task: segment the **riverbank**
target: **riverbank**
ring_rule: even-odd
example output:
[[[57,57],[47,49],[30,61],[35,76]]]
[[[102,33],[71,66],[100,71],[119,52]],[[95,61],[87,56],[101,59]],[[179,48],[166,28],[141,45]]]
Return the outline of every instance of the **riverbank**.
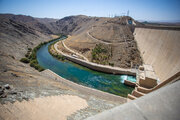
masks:
[[[91,69],[94,70],[101,72],[113,74],[124,74],[131,75],[135,76],[136,74],[136,69],[126,69],[117,67],[113,67],[105,65],[102,65],[98,64],[83,60],[77,58],[64,53],[60,50],[58,48],[58,43],[57,41],[54,45],[54,48],[57,52],[58,53],[62,55],[67,59],[78,64]],[[59,42],[61,42],[60,40]]]
[[[65,58],[63,56],[56,52],[54,46],[55,42],[53,42],[45,45],[40,48],[37,53],[37,58],[40,65],[47,69],[49,69],[57,74],[62,77],[75,83],[92,88],[96,89],[113,94],[125,97],[127,97],[127,94],[131,93],[133,89],[133,88],[127,86],[123,84],[125,79],[128,80],[135,80],[135,78],[134,76],[123,74],[125,75],[119,75],[107,74],[103,72],[97,72],[96,70],[88,69],[87,67],[83,67],[83,66],[67,60],[62,61],[61,58]],[[50,55],[50,52],[54,52],[52,53]],[[55,57],[55,58],[53,57],[54,55]]]
[[[40,72],[44,70],[46,70],[41,66],[39,65],[37,59],[36,55],[38,50],[44,45],[51,42],[55,41],[59,39],[64,39],[62,38],[67,36],[63,35],[59,35],[59,36],[46,42],[41,43],[32,49],[33,48],[28,48],[28,52],[25,54],[25,58],[21,58],[20,61],[27,64],[30,63],[30,66],[34,68]]]
[[[13,104],[17,105],[15,104],[23,105],[20,107],[26,107],[26,103],[30,105],[30,109],[34,107],[35,109],[32,110],[37,110],[37,106],[34,105],[36,104],[31,104],[32,102],[30,101],[35,101],[42,98],[43,100],[51,102],[51,103],[56,102],[57,99],[54,99],[54,101],[49,101],[48,98],[57,98],[59,98],[54,96],[60,96],[69,95],[76,96],[80,98],[85,100],[87,102],[88,106],[87,108],[76,111],[73,114],[66,116],[68,119],[72,120],[76,118],[79,119],[84,119],[88,117],[96,114],[103,111],[107,110],[124,103],[124,99],[123,97],[123,101],[119,100],[113,101],[113,99],[104,99],[101,97],[96,96],[92,94],[87,94],[82,91],[78,90],[78,87],[72,87],[72,88],[63,82],[61,81],[56,81],[60,78],[55,78],[50,72],[49,76],[45,69],[45,71],[39,72],[33,68],[28,64],[25,64],[19,61],[19,59],[14,59],[10,57],[9,59],[12,60],[11,64],[7,64],[8,68],[0,72],[0,85],[4,85],[8,84],[11,86],[12,90],[11,94],[7,94],[7,96],[3,98],[0,98],[0,103],[4,106],[10,105],[10,107],[13,107],[12,103]],[[74,97],[69,99],[65,99],[68,101],[74,101]],[[58,112],[62,113],[65,111],[62,109],[58,109]],[[3,108],[0,111],[5,111],[9,109],[7,108],[1,107]],[[17,113],[19,112],[18,109],[10,109]],[[75,102],[68,102],[73,106],[74,106]],[[43,104],[43,101],[39,101],[38,104]],[[14,118],[17,117],[13,114],[10,115]],[[45,106],[44,109],[48,110],[48,106]],[[70,106],[66,106],[67,110],[68,110]],[[4,56],[0,58],[2,59],[4,58]],[[22,109],[25,111],[27,109]],[[28,113],[27,118],[29,115]]]
[[[65,116],[72,120],[75,118],[84,119],[91,116],[108,109],[110,109],[114,107],[124,103],[125,98],[119,99],[117,100],[112,98],[108,96],[106,98],[108,99],[102,99],[105,98],[104,94],[94,95],[93,90],[92,92],[88,94],[83,91],[86,89],[82,86],[84,89],[81,90],[77,87],[81,85],[71,85],[68,80],[66,81],[62,79],[57,75],[48,70],[45,70],[41,72],[36,71],[28,65],[24,64],[27,65],[23,67],[24,71],[23,73],[19,72],[11,71],[12,72],[9,71],[2,75],[0,76],[3,78],[9,73],[13,73],[18,76],[17,77],[13,76],[7,80],[6,80],[5,84],[13,85],[13,88],[16,89],[18,95],[20,94],[22,97],[21,101],[19,97],[16,99],[15,94],[11,95],[7,95],[7,97],[5,98],[0,98],[0,102],[5,102],[4,106],[14,104],[8,102],[15,102],[15,104],[19,104],[23,108],[25,104],[27,105],[31,105],[29,109],[34,108],[36,108],[33,110],[37,110],[35,104],[30,104],[34,101],[42,99],[50,102],[47,98],[60,98],[55,96],[59,96],[65,96],[63,95],[74,96],[80,98],[86,101],[88,105],[85,109],[83,109],[76,111],[72,114],[71,115],[69,114]],[[65,102],[66,103],[68,102],[71,105],[67,106],[66,105],[67,110],[71,108],[68,107],[75,106],[73,105],[77,103],[76,102],[72,102],[75,98],[67,98]],[[64,109],[59,109],[58,111],[64,115],[63,110]],[[2,107],[1,111],[5,111],[8,109]],[[58,103],[57,99],[53,99],[55,100],[51,102],[55,102]],[[43,101],[39,101],[38,104],[43,104]],[[15,111],[13,112],[18,112],[17,109],[12,109],[10,109]],[[48,105],[47,107],[45,104],[44,109],[48,109]],[[0,84],[4,84],[1,79]],[[86,91],[88,92],[90,88]],[[101,90],[100,93],[102,93]],[[95,92],[98,90],[94,91]]]
[[[42,73],[46,75],[52,79],[53,79],[61,83],[61,84],[65,84],[64,85],[76,90],[81,93],[84,94],[91,96],[93,96],[97,97],[101,99],[112,101],[118,102],[118,101],[122,103],[123,103],[127,102],[127,98],[115,95],[105,92],[95,89],[91,88],[81,85],[78,84],[64,78],[58,75],[52,71],[48,69],[46,71],[45,69]]]

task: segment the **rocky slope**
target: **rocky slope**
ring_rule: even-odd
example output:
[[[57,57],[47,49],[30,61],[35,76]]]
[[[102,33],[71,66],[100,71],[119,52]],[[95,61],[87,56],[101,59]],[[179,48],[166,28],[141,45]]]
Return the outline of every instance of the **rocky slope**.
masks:
[[[53,33],[46,27],[46,26],[42,20],[41,21],[37,19],[30,16],[20,15],[6,14],[2,14],[0,19],[3,20],[1,19],[6,20],[4,19],[8,20],[8,19],[12,21],[16,21],[14,22],[25,24],[26,26],[31,28],[42,33],[51,34]]]
[[[27,72],[39,74],[27,65],[26,65],[18,61],[24,56],[28,49],[28,48],[32,48],[44,41],[51,39],[51,34],[59,34],[61,33],[73,36],[65,42],[67,46],[76,51],[81,53],[92,61],[92,50],[96,48],[94,47],[102,42],[96,41],[90,37],[87,33],[92,34],[92,36],[100,40],[101,41],[105,41],[111,44],[103,44],[105,48],[108,48],[108,60],[104,62],[107,64],[111,63],[117,66],[126,68],[133,67],[142,63],[139,53],[137,49],[136,43],[133,38],[133,26],[128,24],[128,20],[133,20],[134,24],[139,24],[131,18],[127,17],[123,18],[106,18],[90,17],[81,15],[77,16],[70,16],[59,20],[53,19],[46,19],[34,18],[30,16],[19,15],[5,14],[0,14],[0,42],[1,40],[0,49],[0,70],[1,78],[0,76],[1,81],[5,81],[5,82],[9,81],[11,77],[18,79],[16,72],[23,75]],[[126,38],[128,35],[130,42],[128,43],[123,41],[126,39],[120,34],[125,34]],[[108,34],[113,37],[112,41],[109,36],[108,38]],[[27,77],[23,78],[29,79],[29,76],[25,75]],[[102,37],[101,33],[106,33]],[[119,42],[121,44],[115,44]]]
[[[127,68],[138,66],[142,61],[140,54],[137,48],[137,44],[133,36],[134,26],[132,26],[141,24],[128,17],[116,18],[102,18],[82,16],[70,16],[59,20],[34,18],[29,16],[6,14],[0,14],[0,83],[0,103],[6,103],[7,101],[14,102],[17,100],[21,101],[43,96],[63,95],[65,94],[78,96],[86,100],[88,104],[88,108],[70,116],[70,119],[78,118],[85,119],[86,117],[94,115],[107,109],[109,109],[123,103],[121,100],[117,101],[113,100],[109,97],[105,95],[106,99],[94,95],[83,91],[78,91],[78,88],[72,88],[58,81],[56,77],[52,75],[49,75],[47,71],[39,72],[32,68],[30,66],[19,61],[25,54],[28,50],[28,48],[32,48],[36,46],[40,43],[52,39],[51,35],[63,33],[64,34],[71,35],[65,42],[66,46],[86,56],[89,60],[93,60],[92,55],[92,51],[96,51],[96,46],[106,50],[107,48],[107,52],[98,54],[103,57],[99,60],[105,62],[105,64],[112,63],[116,66]],[[178,65],[171,63],[179,48],[179,44],[174,44],[170,47],[167,46],[172,42],[170,39],[165,39],[169,44],[162,44],[161,49],[164,50],[157,53],[162,55],[157,60],[155,55],[152,62],[147,53],[155,53],[155,51],[151,51],[157,41],[152,39],[148,39],[149,44],[152,42],[151,46],[140,44],[146,42],[144,37],[149,38],[148,31],[138,30],[136,36],[142,51],[148,47],[149,49],[144,54],[145,62],[148,61],[157,66],[157,64],[166,59],[163,55],[166,54],[162,51],[169,51],[173,53],[168,61],[170,70],[174,65],[178,69],[179,59],[174,60]],[[174,34],[178,36],[178,32],[171,34],[171,32],[159,32],[163,35],[167,33],[173,38]],[[163,64],[162,64],[159,70],[166,69]],[[152,34],[156,34],[157,39],[159,34],[153,30]],[[106,60],[102,59],[108,54],[108,59]],[[166,71],[162,73],[163,77],[165,73],[170,71]],[[174,40],[178,43],[178,37]],[[163,43],[163,36],[160,42]],[[140,33],[144,31],[144,35]],[[158,46],[154,47],[157,50]],[[174,48],[174,51],[170,50]],[[174,58],[179,58],[178,56]]]
[[[20,101],[24,100],[33,99],[37,97],[46,96],[61,95],[65,95],[65,94],[78,96],[85,99],[88,103],[88,108],[83,111],[79,111],[82,117],[85,118],[92,115],[96,114],[101,111],[111,108],[122,103],[122,101],[112,102],[112,100],[99,99],[99,98],[77,90],[77,88],[72,88],[60,82],[52,75],[48,75],[46,71],[40,72],[31,67],[27,64],[25,64],[19,61],[22,57],[24,57],[28,50],[28,48],[32,48],[36,46],[40,43],[52,39],[51,34],[55,33],[59,34],[61,31],[59,32],[51,27],[51,30],[47,24],[47,23],[56,24],[55,22],[41,22],[35,18],[29,16],[15,15],[10,15],[0,14],[0,43],[1,41],[0,48],[0,103],[15,102],[16,100]],[[10,86],[10,87],[5,89],[5,86]],[[96,105],[97,102],[101,104]],[[45,27],[39,27],[43,25]]]
[[[0,48],[0,85],[4,85],[6,84],[13,85],[13,86],[19,94],[14,94],[9,97],[6,95],[4,95],[8,97],[2,98],[0,99],[0,103],[7,100],[12,101],[18,98],[21,99],[25,96],[24,98],[29,98],[28,95],[25,95],[25,91],[36,91],[36,87],[32,90],[33,86],[37,86],[36,83],[28,83],[28,81],[36,81],[38,78],[38,81],[44,80],[48,79],[42,75],[40,75],[40,73],[36,71],[28,65],[24,64],[19,61],[24,56],[28,49],[28,48],[32,48],[44,41],[52,39],[50,32],[47,27],[46,28],[44,24],[40,23],[35,19],[33,17],[20,15],[5,14],[1,14],[0,17],[0,43],[1,41]]]
[[[32,48],[36,46],[40,43],[52,39],[51,34],[54,30],[56,34],[57,33],[61,33],[54,29],[49,29],[47,23],[41,23],[35,19],[31,17],[27,16],[19,16],[23,19],[18,18],[14,15],[8,16],[10,15],[0,15],[0,75],[0,104],[4,104],[4,106],[10,105],[8,106],[11,107],[17,103],[22,103],[26,102],[27,104],[31,104],[29,108],[27,105],[22,104],[22,107],[26,107],[27,109],[33,107],[38,108],[27,100],[31,99],[40,98],[46,96],[68,95],[72,95],[83,99],[87,101],[88,107],[85,109],[77,111],[71,116],[68,115],[70,119],[84,119],[90,116],[94,115],[98,113],[116,106],[123,103],[121,100],[115,101],[106,97],[108,99],[104,99],[99,96],[94,96],[94,94],[87,93],[83,91],[78,90],[75,86],[74,88],[68,86],[68,85],[58,81],[56,76],[49,75],[47,71],[39,72],[27,64],[21,63],[19,60],[25,55],[28,50],[28,48]],[[15,115],[3,116],[7,114],[1,114],[0,118],[4,118],[7,119],[11,117],[13,118],[17,117]],[[1,107],[1,111],[11,110],[9,108]],[[76,99],[69,98],[71,99],[65,99],[71,101]],[[69,102],[74,106],[75,102]],[[14,108],[14,112],[18,112],[18,110]],[[39,27],[38,25],[46,26],[44,27]],[[27,18],[27,21],[23,20]],[[13,103],[7,103],[11,101]],[[26,117],[28,113],[24,115]],[[43,99],[46,101],[48,99]],[[40,104],[43,102],[41,100]],[[21,115],[20,119],[21,118],[23,119]],[[13,16],[15,16],[15,20]],[[54,22],[51,24],[55,24]],[[57,99],[54,100],[57,101]]]
[[[4,71],[4,67],[8,67],[6,66],[12,64],[13,61],[18,60],[23,57],[26,52],[28,48],[32,48],[39,43],[46,40],[51,39],[50,34],[52,34],[52,33],[44,24],[40,23],[35,19],[29,16],[17,15],[6,14],[2,14],[1,16],[0,14],[0,42],[1,40],[0,48],[0,52],[1,56],[0,60],[1,60],[0,64],[1,64],[0,70],[3,71]]]
[[[140,24],[129,17],[111,18],[102,18],[83,16],[71,16],[62,19],[58,21],[56,21],[56,23],[59,28],[58,32],[59,31],[63,32],[61,33],[72,35],[65,42],[65,43],[68,47],[81,54],[82,54],[90,60],[88,61],[96,61],[97,63],[104,64],[112,64],[119,67],[125,68],[129,68],[138,66],[143,63],[142,62],[139,51],[138,51],[136,42],[134,39],[133,33],[134,29],[134,25],[136,25]],[[109,49],[108,53],[110,52],[111,53],[111,57],[109,57],[104,62],[104,58],[100,59],[99,60],[99,61],[93,59],[92,51],[96,48],[94,47],[99,44],[102,43],[102,49],[106,46],[112,49]],[[102,56],[100,55],[96,57],[100,58]],[[107,58],[107,55],[102,55],[106,58]]]

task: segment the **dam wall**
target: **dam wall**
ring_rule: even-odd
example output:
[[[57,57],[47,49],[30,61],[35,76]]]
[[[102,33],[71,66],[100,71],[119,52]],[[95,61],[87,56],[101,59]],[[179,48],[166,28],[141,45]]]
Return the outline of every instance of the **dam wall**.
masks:
[[[134,35],[137,42],[138,47],[141,53],[141,55],[145,64],[149,64],[153,66],[154,69],[156,74],[160,80],[161,82],[165,80],[171,76],[180,71],[180,31],[178,30],[166,30],[158,29],[140,28],[135,28]]]
[[[84,120],[179,120],[180,118],[179,114],[180,108],[179,100],[180,100],[179,95],[180,97],[180,81],[178,81],[176,82],[161,88],[148,94],[137,99],[119,106],[113,108],[109,110],[104,111],[94,116],[92,116]]]

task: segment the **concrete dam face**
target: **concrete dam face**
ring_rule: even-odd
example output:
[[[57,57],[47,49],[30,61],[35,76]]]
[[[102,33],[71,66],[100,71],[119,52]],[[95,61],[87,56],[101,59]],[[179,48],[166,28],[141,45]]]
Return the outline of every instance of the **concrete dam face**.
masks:
[[[143,59],[145,64],[149,64],[153,66],[154,69],[156,74],[160,80],[161,82],[165,80],[170,77],[176,73],[180,71],[180,31],[172,30],[166,30],[154,29],[140,28],[136,28],[134,34],[136,40]]]

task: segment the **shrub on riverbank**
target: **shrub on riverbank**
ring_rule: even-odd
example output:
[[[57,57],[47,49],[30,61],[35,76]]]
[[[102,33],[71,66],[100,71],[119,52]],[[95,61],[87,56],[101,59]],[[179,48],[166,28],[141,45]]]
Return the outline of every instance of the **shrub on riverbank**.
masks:
[[[49,47],[48,45],[48,50],[51,55],[57,59],[63,61],[65,60],[65,57],[61,55],[60,55],[57,53],[53,53],[51,50],[53,46],[56,42],[52,43]]]
[[[24,63],[29,63],[31,61],[27,58],[21,58],[20,61]]]
[[[65,59],[65,57],[61,55],[56,54],[56,55],[53,54],[51,55],[59,60],[64,61]]]
[[[31,52],[32,50],[32,48],[28,48],[28,52]]]
[[[48,43],[56,40],[62,37],[67,37],[64,35],[60,35],[58,38],[50,40],[51,41],[41,43],[33,49],[32,48],[28,48],[28,51],[25,55],[26,58],[22,58],[20,61],[24,63],[30,63],[30,66],[33,67],[40,72],[46,69],[44,69],[44,68],[39,65],[37,59],[36,54],[38,50],[39,49],[44,45]],[[56,56],[60,59],[64,59],[62,57],[58,56]]]
[[[30,62],[30,66],[35,68],[36,70],[40,71],[40,72],[44,70],[44,68],[43,68],[39,65],[37,60],[33,60]]]
[[[107,45],[99,44],[97,44],[94,49],[93,49],[91,54],[92,56],[92,62],[94,62],[100,64],[109,64],[109,60],[112,55],[111,51],[111,47]]]
[[[113,67],[114,65],[114,63],[109,63],[109,65]]]

